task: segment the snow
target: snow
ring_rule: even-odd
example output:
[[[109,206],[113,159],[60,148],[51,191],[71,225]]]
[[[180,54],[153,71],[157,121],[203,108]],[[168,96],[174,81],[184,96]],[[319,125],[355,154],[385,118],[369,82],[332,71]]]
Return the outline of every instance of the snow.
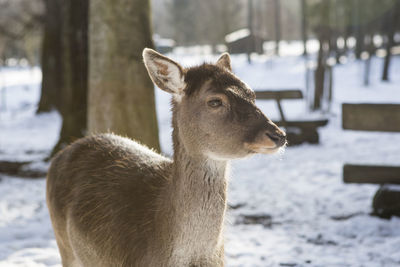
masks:
[[[400,218],[385,220],[370,216],[372,198],[378,187],[374,185],[342,184],[342,165],[348,163],[400,165],[400,134],[347,131],[341,130],[341,102],[400,103],[400,58],[393,58],[391,69],[392,82],[384,83],[378,80],[384,59],[374,57],[371,67],[371,84],[368,88],[362,85],[363,63],[352,61],[334,68],[334,100],[329,115],[330,123],[319,130],[320,145],[303,145],[287,148],[285,152],[272,156],[258,155],[254,157],[233,162],[229,193],[229,209],[226,230],[226,251],[227,265],[231,267],[282,266],[367,266],[400,266]],[[27,266],[60,266],[60,260],[45,202],[45,179],[23,179],[0,174],[0,267]],[[34,161],[29,168],[45,169],[49,166],[42,161],[48,154],[57,139],[61,124],[60,116],[55,112],[36,116],[35,110],[39,97],[40,69],[27,69],[7,68],[0,70],[0,98],[6,97],[6,107],[0,99],[0,160]],[[301,57],[270,58],[263,56],[253,57],[253,63],[248,65],[246,55],[237,55],[232,58],[233,71],[253,88],[303,88],[305,79],[304,73],[306,65]],[[162,150],[167,156],[172,154],[169,103],[169,94],[157,89],[156,98]],[[290,100],[282,102],[288,117],[309,116],[304,101]],[[205,61],[214,62],[218,57],[210,55],[193,56],[182,53],[169,55],[187,66]],[[269,117],[278,118],[278,112],[274,102],[267,101],[256,102]],[[257,219],[257,225],[245,220],[250,216]]]
[[[15,68],[0,69],[0,160],[8,160],[29,161],[42,159],[47,156],[57,140],[59,130],[61,126],[60,116],[55,112],[45,114],[35,115],[37,104],[40,98],[40,90],[41,72],[39,68],[25,69]]]

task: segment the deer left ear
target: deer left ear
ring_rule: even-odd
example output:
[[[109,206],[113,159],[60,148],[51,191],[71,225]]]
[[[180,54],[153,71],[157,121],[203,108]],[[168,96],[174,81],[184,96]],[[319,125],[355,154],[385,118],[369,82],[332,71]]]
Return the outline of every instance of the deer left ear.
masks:
[[[222,68],[228,69],[227,70],[232,72],[230,56],[228,56],[230,55],[226,52],[221,55],[216,64],[218,66]]]
[[[184,72],[182,67],[177,63],[171,59],[167,57],[162,55],[155,51],[151,49],[145,48],[143,51],[143,57],[145,65],[148,71],[150,77],[154,83],[161,89],[172,94],[177,95],[181,95],[186,85],[184,81]]]

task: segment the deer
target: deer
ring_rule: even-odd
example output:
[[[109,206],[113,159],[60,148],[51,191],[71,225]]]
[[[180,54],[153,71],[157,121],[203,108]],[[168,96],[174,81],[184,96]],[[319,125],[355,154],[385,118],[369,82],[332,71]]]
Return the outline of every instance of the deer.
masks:
[[[131,139],[110,133],[94,134],[77,140],[61,151],[53,158],[47,175],[46,198],[50,216],[63,266],[116,267],[186,267],[225,266],[223,236],[227,203],[227,187],[229,172],[229,162],[234,159],[243,158],[257,153],[270,154],[277,152],[286,145],[286,135],[255,104],[255,93],[250,87],[233,74],[229,53],[222,54],[215,64],[207,63],[185,68],[173,60],[147,47],[143,52],[144,64],[153,83],[159,88],[171,94],[173,154],[172,158],[166,157]]]

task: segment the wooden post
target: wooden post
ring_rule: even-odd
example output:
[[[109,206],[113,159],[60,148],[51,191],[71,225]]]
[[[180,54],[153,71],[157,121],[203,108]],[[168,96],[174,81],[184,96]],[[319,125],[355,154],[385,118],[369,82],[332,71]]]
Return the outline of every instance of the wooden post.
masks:
[[[279,111],[281,118],[281,120],[283,124],[283,126],[286,126],[286,119],[284,115],[282,107],[280,101],[279,97],[277,100],[276,98],[276,101]]]

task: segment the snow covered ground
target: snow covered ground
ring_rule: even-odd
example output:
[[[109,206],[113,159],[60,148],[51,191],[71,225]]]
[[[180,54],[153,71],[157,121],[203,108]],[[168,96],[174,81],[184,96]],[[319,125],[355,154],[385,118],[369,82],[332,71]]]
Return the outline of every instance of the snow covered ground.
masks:
[[[320,129],[321,145],[304,145],[286,148],[285,153],[274,156],[258,156],[233,162],[229,198],[230,209],[226,231],[226,253],[228,266],[341,266],[363,266],[367,267],[386,266],[400,266],[400,218],[385,220],[371,217],[371,200],[378,186],[370,185],[345,185],[342,181],[342,163],[400,164],[400,134],[345,131],[341,129],[341,102],[380,102],[400,103],[400,58],[395,58],[391,65],[391,83],[383,83],[379,80],[383,59],[375,58],[372,65],[371,86],[362,87],[363,64],[353,62],[335,68],[334,100],[330,114],[330,125]],[[60,266],[60,261],[45,202],[45,179],[34,180],[10,177],[0,174],[0,267],[27,266]],[[41,161],[56,142],[61,123],[59,115],[54,112],[40,115],[34,113],[39,97],[40,69],[0,69],[0,87],[7,86],[0,93],[0,160],[35,161],[33,168],[47,168]],[[269,58],[257,57],[250,66],[244,56],[233,56],[233,67],[236,74],[254,88],[295,87],[304,88],[304,64],[301,57]],[[169,96],[158,89],[156,95],[162,148],[165,154],[171,154]],[[306,115],[304,101],[286,101],[283,106],[289,117]],[[196,64],[204,60],[212,61],[216,58],[211,56],[194,57],[179,53],[172,56],[178,59],[186,65]],[[278,111],[273,103],[259,101],[260,105],[268,117],[277,118]]]

